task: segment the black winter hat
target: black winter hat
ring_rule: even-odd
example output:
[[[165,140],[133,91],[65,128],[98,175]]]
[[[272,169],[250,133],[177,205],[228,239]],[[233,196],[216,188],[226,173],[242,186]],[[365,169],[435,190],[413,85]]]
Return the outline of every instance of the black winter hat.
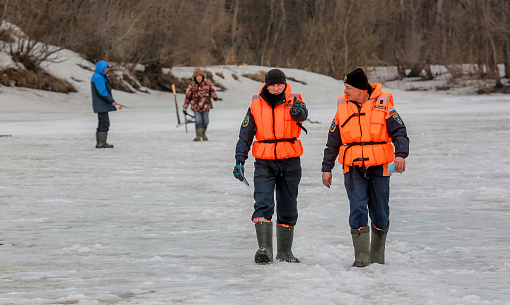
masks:
[[[370,95],[372,92],[372,88],[369,83],[367,77],[365,73],[362,68],[358,68],[344,76],[344,83],[346,83],[356,88],[363,90],[367,90]]]
[[[286,84],[286,77],[283,71],[282,71],[278,69],[273,69],[269,71],[268,71],[265,76],[265,82],[266,86],[269,86],[275,84]]]

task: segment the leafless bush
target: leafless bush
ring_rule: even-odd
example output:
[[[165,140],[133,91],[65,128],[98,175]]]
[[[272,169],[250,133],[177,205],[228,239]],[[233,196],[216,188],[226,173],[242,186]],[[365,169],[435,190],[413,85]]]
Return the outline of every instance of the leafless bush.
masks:
[[[13,37],[12,36],[11,31],[10,31],[7,29],[0,29],[0,41],[5,41],[3,42],[11,43],[15,41]]]

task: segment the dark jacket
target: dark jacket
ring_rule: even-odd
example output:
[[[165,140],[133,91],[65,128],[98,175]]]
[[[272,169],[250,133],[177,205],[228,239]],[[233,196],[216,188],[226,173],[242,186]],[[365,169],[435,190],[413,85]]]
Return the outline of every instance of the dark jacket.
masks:
[[[96,65],[95,72],[91,79],[91,87],[93,110],[96,113],[101,113],[113,111],[117,110],[113,103],[115,102],[112,95],[112,88],[104,71],[106,67],[110,67],[106,61],[100,60]]]

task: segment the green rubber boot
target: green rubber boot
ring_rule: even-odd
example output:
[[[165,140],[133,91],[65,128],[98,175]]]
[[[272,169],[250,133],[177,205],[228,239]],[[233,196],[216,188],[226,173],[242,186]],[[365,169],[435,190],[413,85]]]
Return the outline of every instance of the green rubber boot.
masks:
[[[96,132],[96,148],[99,148],[99,143],[100,145],[99,138],[99,132]]]
[[[192,140],[195,141],[201,141],[203,126],[201,125],[196,125],[195,128],[196,133],[196,137]]]
[[[257,239],[259,247],[255,255],[255,263],[260,264],[267,264],[273,262],[273,227],[272,222],[260,222],[255,224]]]
[[[204,127],[201,135],[203,141],[208,141],[208,139],[206,135],[206,133],[207,127]]]
[[[300,263],[299,259],[294,256],[291,250],[292,248],[294,231],[294,227],[290,227],[279,225],[277,225],[276,233],[277,239],[277,252],[276,259],[280,261],[291,263]]]
[[[98,132],[97,134],[98,139],[98,143],[96,146],[96,148],[113,148],[114,146],[105,142],[107,141],[107,137],[108,133],[106,132]]]
[[[351,233],[355,252],[355,260],[352,266],[355,267],[365,267],[369,265],[370,261],[370,232],[369,227],[364,227],[361,229],[351,229]]]
[[[371,257],[370,262],[372,263],[385,264],[385,244],[387,235],[389,228],[389,222],[385,229],[381,230],[372,225],[371,235],[370,256]]]

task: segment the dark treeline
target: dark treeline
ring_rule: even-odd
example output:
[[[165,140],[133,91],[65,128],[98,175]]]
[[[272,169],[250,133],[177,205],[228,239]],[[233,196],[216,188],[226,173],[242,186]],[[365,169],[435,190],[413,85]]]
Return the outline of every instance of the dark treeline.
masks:
[[[397,66],[401,77],[418,76],[428,79],[434,78],[429,65],[444,65],[455,78],[462,75],[459,64],[471,64],[470,73],[478,78],[494,79],[501,86],[497,64],[504,64],[506,77],[510,77],[510,0],[504,0],[306,0],[63,0],[0,0],[1,18],[17,25],[32,39],[71,49],[82,54],[93,62],[102,59],[120,63],[138,63],[146,65],[148,71],[160,71],[162,67],[181,65],[251,64],[298,68],[330,75],[339,78],[354,67],[382,65]]]

